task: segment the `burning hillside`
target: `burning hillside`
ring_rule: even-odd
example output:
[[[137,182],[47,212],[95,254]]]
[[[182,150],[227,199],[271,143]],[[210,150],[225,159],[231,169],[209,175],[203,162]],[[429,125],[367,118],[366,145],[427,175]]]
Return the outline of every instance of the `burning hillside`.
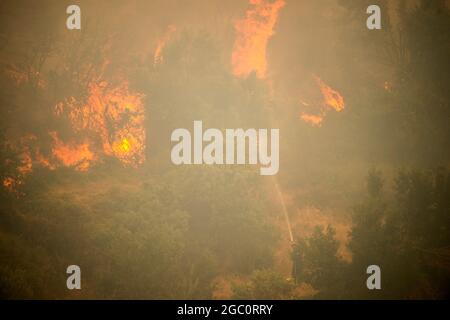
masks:
[[[237,34],[232,53],[232,63],[233,73],[237,76],[244,77],[255,71],[259,78],[265,78],[267,71],[267,45],[268,41],[274,34],[274,27],[277,21],[280,9],[284,7],[286,1],[278,0],[273,2],[265,0],[250,0],[251,8],[247,10],[245,18],[237,21],[235,27]]]
[[[9,147],[19,158],[19,165],[14,175],[5,177],[3,181],[4,186],[13,191],[21,182],[24,177],[32,172],[34,166],[41,166],[53,170],[61,166],[73,168],[78,171],[86,171],[93,165],[106,157],[113,157],[119,160],[123,165],[135,167],[144,163],[145,157],[144,98],[142,94],[130,92],[127,82],[123,82],[116,86],[109,85],[106,81],[98,83],[90,83],[87,100],[78,100],[74,97],[70,97],[55,106],[54,113],[56,120],[63,118],[69,122],[72,130],[71,140],[63,140],[58,132],[49,130],[48,134],[51,138],[50,152],[44,155],[41,150],[40,142],[34,134],[20,139],[17,144],[10,143]]]

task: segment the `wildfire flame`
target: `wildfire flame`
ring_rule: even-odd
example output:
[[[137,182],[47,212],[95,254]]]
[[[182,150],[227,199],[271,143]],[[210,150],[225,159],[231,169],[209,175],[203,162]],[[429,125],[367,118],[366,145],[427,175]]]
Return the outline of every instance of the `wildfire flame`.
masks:
[[[233,74],[240,77],[248,76],[250,73],[255,72],[259,78],[265,78],[267,70],[266,49],[268,41],[274,33],[274,27],[278,18],[279,11],[285,4],[285,0],[277,0],[273,3],[266,0],[250,0],[250,3],[253,7],[247,10],[245,18],[236,22],[235,27],[237,34],[232,53],[232,64]]]
[[[90,83],[87,99],[83,102],[71,96],[55,106],[54,113],[57,118],[66,117],[69,121],[74,133],[74,140],[68,142],[62,140],[57,132],[52,131],[48,133],[52,139],[50,155],[42,155],[37,137],[33,135],[27,135],[15,143],[9,143],[9,149],[18,155],[19,164],[14,175],[3,177],[3,186],[18,195],[17,187],[21,185],[25,177],[33,171],[33,166],[38,165],[53,170],[60,166],[71,167],[78,171],[86,171],[95,163],[105,156],[111,156],[117,158],[122,164],[136,167],[145,161],[145,139],[143,94],[130,92],[126,80],[115,87],[104,81]]]
[[[329,110],[331,109],[340,112],[345,109],[345,105],[344,100],[341,94],[337,91],[333,89],[317,76],[313,75],[313,77],[319,88],[322,94],[323,100],[322,102],[314,104],[318,108],[319,114],[313,114],[302,112],[300,118],[304,121],[314,126],[320,127]],[[300,102],[303,106],[308,107],[312,105],[301,100],[300,99]]]
[[[58,104],[55,109],[55,114],[61,114],[66,113],[75,132],[86,132],[95,135],[99,138],[102,147],[102,151],[105,155],[117,157],[124,164],[135,166],[142,164],[145,159],[145,139],[143,95],[136,93],[130,93],[127,81],[123,82],[116,87],[110,86],[106,81],[98,83],[92,83],[89,88],[89,96],[86,103],[78,103],[76,99],[70,98],[63,103]]]
[[[163,62],[163,59],[162,52],[167,43],[171,38],[175,32],[176,30],[176,26],[172,25],[170,25],[167,30],[163,36],[158,42],[156,48],[154,52],[154,65],[156,65]]]
[[[60,140],[56,132],[51,132],[50,134],[54,140],[54,144],[52,150],[53,155],[65,166],[69,167],[73,167],[79,171],[85,171],[89,168],[90,164],[95,158],[94,154],[90,151],[88,141],[80,144],[67,144]]]
[[[323,116],[321,115],[317,115],[302,113],[301,115],[301,119],[306,122],[311,124],[311,125],[320,127],[322,123],[323,119]]]
[[[26,152],[21,155],[21,162],[17,169],[18,173],[22,175],[26,175],[31,172],[32,172],[32,160],[31,155],[27,152]]]
[[[15,180],[11,177],[6,177],[5,179],[4,177],[3,183],[4,187],[5,187],[10,190],[13,190],[15,182]]]
[[[6,142],[6,147],[15,155],[18,162],[17,166],[15,169],[15,173],[3,178],[3,186],[11,192],[18,196],[23,194],[16,189],[23,183],[23,178],[33,171],[33,163],[32,148],[29,146],[36,140],[36,136],[29,134],[31,135],[26,135],[13,143],[10,141]],[[10,159],[6,159],[5,165],[8,166],[14,162]],[[35,154],[40,154],[38,149]]]
[[[314,75],[314,78],[319,86],[323,96],[325,105],[332,108],[336,111],[339,112],[343,110],[345,105],[344,104],[344,100],[340,93],[330,87],[326,84],[318,77]]]

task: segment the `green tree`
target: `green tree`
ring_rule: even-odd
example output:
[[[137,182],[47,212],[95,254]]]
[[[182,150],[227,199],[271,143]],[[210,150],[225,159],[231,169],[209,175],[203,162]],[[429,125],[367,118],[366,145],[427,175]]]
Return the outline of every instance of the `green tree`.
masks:
[[[290,281],[284,278],[278,273],[272,270],[266,269],[259,270],[255,270],[251,275],[249,281],[242,284],[233,284],[233,299],[258,300],[265,300],[288,299],[292,298],[292,291],[294,288],[294,284]]]
[[[330,225],[324,231],[323,227],[317,226],[310,237],[298,240],[293,252],[298,256],[296,265],[297,282],[304,282],[309,284],[319,291],[316,298],[337,298],[342,295],[344,270],[345,264],[338,255],[338,242],[335,238],[335,231]]]

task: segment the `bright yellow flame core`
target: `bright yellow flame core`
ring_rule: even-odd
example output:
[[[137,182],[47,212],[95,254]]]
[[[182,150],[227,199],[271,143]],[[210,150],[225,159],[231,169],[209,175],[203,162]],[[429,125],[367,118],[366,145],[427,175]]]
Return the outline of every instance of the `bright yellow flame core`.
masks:
[[[103,154],[116,157],[123,163],[128,165],[135,166],[142,164],[145,159],[145,136],[143,94],[130,93],[127,82],[124,82],[114,88],[105,82],[91,84],[87,101],[83,104],[78,103],[75,99],[67,99],[63,106],[57,106],[57,112],[60,113],[65,111],[69,119],[73,129],[77,132],[84,132],[96,137],[100,141]]]

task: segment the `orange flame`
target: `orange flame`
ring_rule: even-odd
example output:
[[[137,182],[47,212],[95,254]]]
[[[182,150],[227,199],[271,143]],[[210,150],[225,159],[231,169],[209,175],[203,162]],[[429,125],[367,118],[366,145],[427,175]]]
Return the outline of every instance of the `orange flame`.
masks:
[[[15,182],[15,180],[11,177],[6,177],[5,179],[4,177],[3,183],[4,187],[5,187],[10,190],[13,190]]]
[[[51,170],[52,170],[56,169],[56,165],[54,164],[47,158],[43,155],[42,154],[39,149],[37,149],[35,155],[35,159],[39,165],[40,164],[43,167],[47,168]]]
[[[9,176],[3,177],[3,186],[8,190],[18,196],[22,195],[22,193],[18,191],[18,187],[23,183],[23,178],[27,175],[32,172],[33,168],[33,162],[32,151],[30,147],[31,143],[36,140],[36,136],[29,134],[13,142],[8,140],[5,145],[13,154],[17,155],[17,159],[19,163],[15,169],[15,173]],[[10,159],[6,159],[5,164],[7,167],[14,162]]]
[[[343,97],[340,94],[340,93],[330,87],[326,84],[318,77],[314,75],[314,78],[319,86],[323,96],[325,105],[332,108],[336,111],[339,112],[343,110],[345,106]]]
[[[331,109],[340,112],[345,108],[344,100],[341,94],[335,90],[330,87],[316,75],[312,75],[314,79],[318,85],[323,97],[323,101],[312,104],[314,106],[318,107],[319,111],[319,114],[311,114],[303,112],[301,113],[300,118],[304,121],[314,126],[320,127],[329,110]],[[309,107],[312,105],[300,99],[300,103],[305,107]]]
[[[58,138],[57,132],[51,132],[50,134],[54,140],[54,145],[52,149],[53,154],[64,166],[73,167],[79,171],[85,171],[89,168],[90,164],[94,159],[94,155],[89,148],[89,144],[85,142],[81,144],[66,144]]]
[[[18,168],[17,167],[18,172],[22,175],[25,175],[31,172],[32,172],[32,160],[31,156],[28,151],[21,155],[21,162]]]
[[[118,158],[122,163],[135,166],[143,163],[145,159],[145,138],[143,94],[129,93],[128,83],[124,82],[114,88],[104,81],[99,83],[92,83],[89,88],[89,96],[85,104],[79,104],[75,98],[69,98],[62,104],[58,104],[55,109],[55,113],[61,115],[66,112],[73,128],[77,132],[89,132],[98,136],[102,146],[102,150],[104,154]]]
[[[156,65],[163,62],[163,59],[162,52],[167,43],[171,38],[173,34],[176,30],[176,27],[173,25],[169,25],[169,26],[163,37],[158,41],[154,54],[154,65]]]
[[[323,119],[323,116],[319,115],[314,115],[310,114],[302,113],[301,118],[303,120],[307,123],[310,123],[311,125],[320,127],[322,123]]]
[[[17,178],[9,177],[5,177],[3,180],[3,185],[9,192],[13,194],[17,197],[24,195],[24,193],[20,191],[19,190],[20,185],[24,182],[21,179]]]
[[[143,163],[145,159],[145,139],[143,95],[138,93],[131,93],[128,88],[128,84],[126,81],[114,87],[105,82],[93,83],[89,86],[88,97],[85,103],[79,103],[73,96],[55,105],[55,116],[60,117],[67,117],[75,133],[79,136],[89,135],[89,141],[85,137],[81,143],[75,142],[65,142],[60,139],[57,132],[48,132],[53,141],[51,145],[51,154],[45,156],[41,153],[36,136],[32,135],[25,136],[14,143],[8,143],[8,148],[18,155],[19,163],[15,169],[16,173],[10,176],[3,177],[3,186],[19,195],[16,188],[22,184],[25,177],[33,171],[33,166],[38,165],[53,170],[60,166],[71,167],[79,171],[86,171],[103,155],[116,157],[124,165],[137,166]]]
[[[239,20],[235,23],[235,27],[237,34],[232,54],[232,62],[233,74],[240,77],[248,76],[251,72],[255,72],[259,78],[265,78],[267,70],[266,51],[267,44],[270,37],[274,34],[273,30],[278,18],[279,11],[285,4],[285,0],[277,0],[273,3],[266,0],[249,0],[253,7],[247,11],[245,19]]]

